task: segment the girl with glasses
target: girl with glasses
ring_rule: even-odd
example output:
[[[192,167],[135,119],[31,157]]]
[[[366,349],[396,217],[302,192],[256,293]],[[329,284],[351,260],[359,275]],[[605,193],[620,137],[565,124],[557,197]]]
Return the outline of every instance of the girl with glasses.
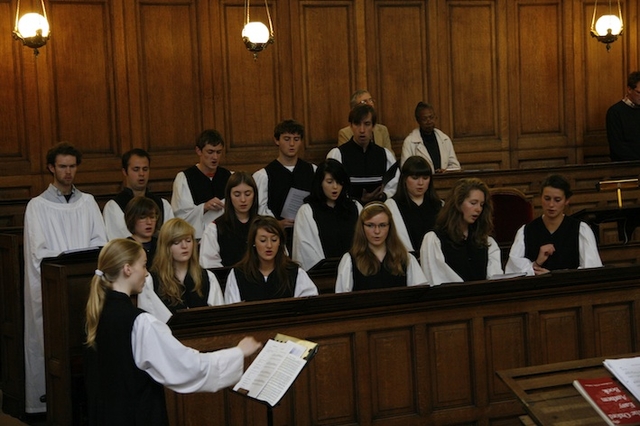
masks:
[[[349,252],[343,255],[339,265],[335,291],[336,293],[353,291],[410,286],[426,283],[426,279],[416,259],[409,254],[397,235],[392,216],[387,206],[380,202],[373,202],[366,205],[361,212],[355,228],[353,243]]]

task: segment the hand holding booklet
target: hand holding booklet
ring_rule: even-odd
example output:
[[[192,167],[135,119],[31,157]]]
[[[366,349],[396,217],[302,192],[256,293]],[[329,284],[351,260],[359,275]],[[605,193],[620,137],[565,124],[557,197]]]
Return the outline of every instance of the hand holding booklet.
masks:
[[[277,334],[275,338],[268,341],[260,353],[242,376],[239,382],[234,386],[233,390],[246,396],[266,402],[271,406],[275,406],[279,402],[290,387],[306,364],[317,352],[318,344],[280,334]]]

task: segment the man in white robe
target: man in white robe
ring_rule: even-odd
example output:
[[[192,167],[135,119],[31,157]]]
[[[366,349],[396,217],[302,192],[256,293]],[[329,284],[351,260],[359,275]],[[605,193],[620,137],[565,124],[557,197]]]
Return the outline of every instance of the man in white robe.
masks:
[[[65,251],[105,245],[106,241],[105,228],[100,210],[93,196],[80,191],[72,184],[78,167],[81,161],[81,153],[70,144],[63,141],[51,148],[47,155],[47,167],[53,176],[53,183],[41,194],[28,203],[25,212],[24,235],[25,283],[24,289],[25,317],[25,382],[26,394],[25,409],[27,413],[37,413],[46,411],[46,404],[44,396],[46,392],[42,307],[41,262],[44,258],[57,256]]]
[[[162,212],[161,224],[174,217],[174,214],[170,204],[167,200],[159,197],[151,192],[148,188],[148,184],[150,172],[150,155],[144,150],[135,148],[123,154],[122,159],[122,171],[125,178],[125,188],[113,199],[108,201],[103,209],[103,213],[107,236],[108,240],[119,238],[128,238],[131,234],[125,222],[124,211],[128,202],[136,196],[145,196],[153,200],[158,206],[159,211]]]

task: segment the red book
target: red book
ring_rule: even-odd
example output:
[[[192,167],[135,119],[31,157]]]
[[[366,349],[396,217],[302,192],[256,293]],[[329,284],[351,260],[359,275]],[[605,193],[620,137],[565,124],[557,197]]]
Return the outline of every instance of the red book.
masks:
[[[590,379],[578,379],[573,382],[574,387],[580,392],[606,422],[609,426],[622,425],[640,425],[640,409],[637,403],[627,394],[625,389],[615,380],[609,377],[604,378]]]

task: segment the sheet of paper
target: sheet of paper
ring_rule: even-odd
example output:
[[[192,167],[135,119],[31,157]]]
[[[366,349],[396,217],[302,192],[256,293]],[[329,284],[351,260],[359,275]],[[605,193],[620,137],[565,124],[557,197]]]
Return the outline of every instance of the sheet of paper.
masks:
[[[277,403],[284,395],[305,365],[306,361],[298,356],[290,354],[288,353],[274,374],[270,378],[267,384],[263,388],[257,397],[257,399],[268,402],[271,406],[275,406]]]
[[[306,348],[292,341],[280,342],[271,339],[266,344],[262,350],[244,374],[239,382],[232,388],[236,391],[243,389],[248,391],[248,396],[261,399],[259,396],[265,386],[271,379],[278,370],[280,375],[291,371],[288,366],[291,362],[283,367],[282,365],[288,357],[296,358],[300,360],[303,366],[306,361],[300,358],[300,354],[305,352]],[[289,383],[290,385],[297,376],[294,375]]]
[[[603,362],[604,366],[615,375],[615,376],[633,395],[636,399],[640,401],[640,357],[634,357],[632,358],[608,359]]]
[[[282,218],[294,220],[297,213],[299,209],[304,202],[304,200],[311,192],[293,188],[291,188],[288,193],[284,203],[281,214]]]

